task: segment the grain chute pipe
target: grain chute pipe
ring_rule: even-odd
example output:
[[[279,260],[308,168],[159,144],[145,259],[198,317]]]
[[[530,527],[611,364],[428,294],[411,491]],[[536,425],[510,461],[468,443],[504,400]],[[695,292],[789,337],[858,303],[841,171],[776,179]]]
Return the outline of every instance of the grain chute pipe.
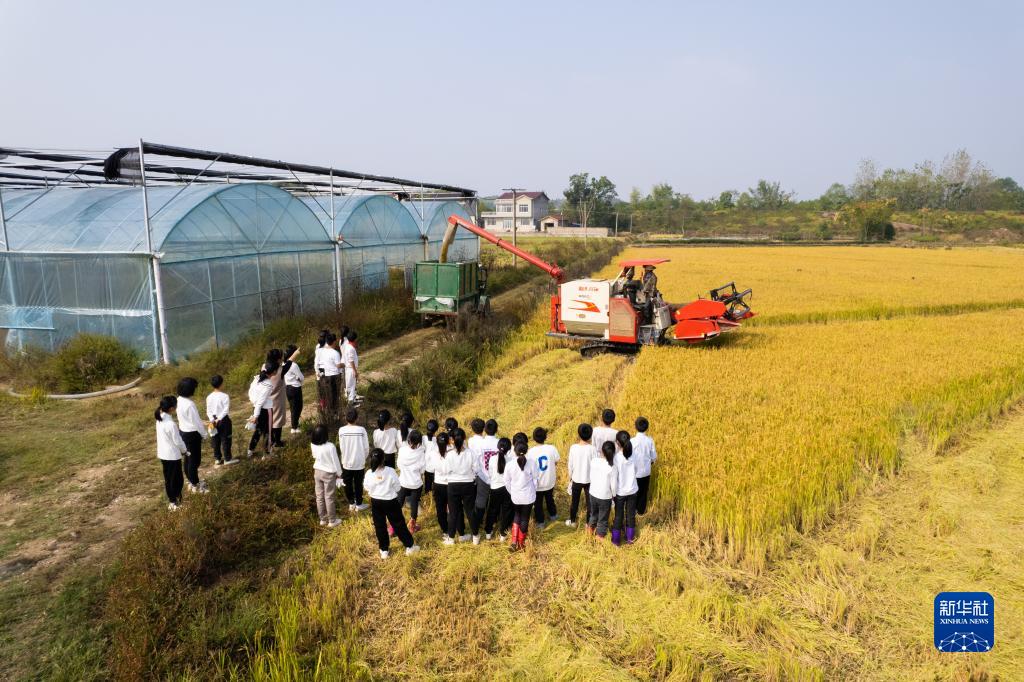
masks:
[[[455,232],[460,226],[487,241],[519,257],[550,275],[557,283],[561,283],[564,276],[563,270],[557,265],[552,265],[532,254],[494,235],[482,228],[456,215],[448,217],[448,227],[441,244],[439,262],[447,262],[447,250],[454,238]]]

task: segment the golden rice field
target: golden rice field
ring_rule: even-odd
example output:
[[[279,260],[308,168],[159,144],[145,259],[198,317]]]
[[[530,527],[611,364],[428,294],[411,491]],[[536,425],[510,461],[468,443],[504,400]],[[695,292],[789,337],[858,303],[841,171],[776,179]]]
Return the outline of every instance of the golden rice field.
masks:
[[[425,551],[411,559],[376,560],[367,519],[316,539],[308,556],[297,557],[281,570],[291,578],[278,594],[277,632],[252,650],[249,668],[227,672],[259,679],[360,677],[382,679],[768,679],[1020,679],[1024,674],[1024,596],[1019,571],[1024,516],[1018,501],[1024,490],[1024,416],[985,436],[985,429],[1024,400],[1024,304],[1014,301],[1023,288],[1024,252],[995,248],[946,251],[840,247],[832,248],[682,248],[630,250],[623,257],[671,257],[658,273],[666,298],[679,301],[730,279],[754,288],[759,320],[716,346],[645,349],[634,361],[608,355],[591,361],[544,341],[541,312],[495,360],[482,385],[454,412],[461,419],[495,416],[506,434],[544,424],[564,453],[579,421],[593,421],[603,405],[614,405],[624,428],[640,413],[650,418],[660,455],[654,478],[655,506],[642,520],[639,543],[623,550],[589,541],[583,532],[558,524],[536,533],[526,554],[510,555],[498,545],[442,547],[433,524],[418,538]],[[939,589],[990,589],[1005,608],[1000,645],[987,654],[966,658],[935,653],[930,640],[931,599]],[[558,487],[560,511],[565,514],[564,470]]]
[[[686,302],[734,279],[740,288],[753,287],[753,306],[761,315],[754,324],[784,324],[793,322],[880,318],[917,313],[930,314],[1024,306],[1024,251],[1012,248],[912,249],[885,247],[748,247],[631,249],[624,253],[624,258],[666,257],[672,260],[658,269],[660,287],[667,301]],[[612,264],[601,275],[612,278],[618,270]]]

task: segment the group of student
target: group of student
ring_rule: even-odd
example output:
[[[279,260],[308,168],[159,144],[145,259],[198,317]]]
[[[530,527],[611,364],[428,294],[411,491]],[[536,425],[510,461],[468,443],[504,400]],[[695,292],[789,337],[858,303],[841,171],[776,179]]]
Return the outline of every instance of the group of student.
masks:
[[[413,415],[404,412],[395,427],[388,409],[379,412],[372,438],[358,422],[358,410],[349,407],[335,445],[326,426],[316,426],[311,436],[316,502],[320,525],[332,528],[340,524],[335,503],[335,490],[342,487],[351,513],[370,509],[381,558],[389,558],[391,537],[396,536],[409,555],[419,550],[412,535],[423,527],[418,523],[422,495],[431,494],[444,546],[458,541],[480,544],[482,531],[486,540],[509,538],[512,551],[524,548],[532,515],[539,527],[558,518],[554,493],[560,452],[547,441],[547,431],[539,426],[532,431],[533,447],[525,432],[501,438],[496,420],[472,419],[469,438],[453,417],[445,420],[443,427],[434,418],[426,422],[423,433],[413,427]],[[586,506],[586,530],[602,540],[611,530],[611,540],[616,546],[636,540],[636,515],[646,513],[651,471],[658,454],[653,441],[647,434],[649,423],[643,416],[635,419],[636,435],[614,428],[615,411],[605,409],[598,427],[581,423],[577,429],[578,441],[569,448],[567,467],[570,508],[566,526],[576,526],[581,501]],[[403,510],[406,503],[410,510],[407,524]]]
[[[337,335],[325,329],[320,332],[314,357],[314,368],[318,383],[318,393],[321,411],[332,421],[338,418],[341,394],[343,394],[349,404],[359,404],[363,398],[356,393],[359,360],[356,345],[358,333],[344,325]]]
[[[231,398],[223,389],[224,379],[218,374],[210,379],[211,392],[206,396],[206,420],[202,419],[194,398],[199,383],[195,378],[185,377],[178,382],[175,396],[166,396],[161,399],[154,415],[156,420],[157,456],[162,465],[168,507],[172,512],[180,507],[184,486],[192,493],[209,493],[208,485],[199,475],[204,440],[210,439],[216,466],[232,465],[238,461],[233,455],[233,423],[230,416]],[[284,351],[277,348],[269,350],[258,374],[252,378],[248,394],[253,409],[244,427],[252,432],[246,455],[253,458],[259,450],[263,455],[284,444],[282,437],[284,426],[290,421],[292,435],[300,433],[299,424],[303,407],[302,387],[305,379],[298,361],[299,347],[290,344]]]

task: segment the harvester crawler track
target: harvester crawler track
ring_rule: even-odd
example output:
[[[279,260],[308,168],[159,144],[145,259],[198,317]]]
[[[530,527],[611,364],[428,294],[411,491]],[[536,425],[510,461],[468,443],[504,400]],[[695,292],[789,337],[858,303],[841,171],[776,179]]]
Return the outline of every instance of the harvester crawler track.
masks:
[[[584,343],[580,348],[580,353],[585,358],[589,358],[606,353],[611,353],[630,356],[634,355],[640,350],[640,344],[628,344],[602,340]]]

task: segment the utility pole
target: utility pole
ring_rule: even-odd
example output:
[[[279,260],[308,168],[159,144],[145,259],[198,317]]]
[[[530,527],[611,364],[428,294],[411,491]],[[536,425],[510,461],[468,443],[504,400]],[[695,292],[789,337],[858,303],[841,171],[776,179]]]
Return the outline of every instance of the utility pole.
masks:
[[[615,219],[614,236],[617,237],[618,233],[618,217],[619,215],[617,210],[615,213]]]
[[[517,246],[517,193],[521,191],[526,191],[522,188],[504,188],[503,191],[512,192],[512,242],[513,246]],[[518,258],[513,252],[513,268],[516,268],[518,263]]]

